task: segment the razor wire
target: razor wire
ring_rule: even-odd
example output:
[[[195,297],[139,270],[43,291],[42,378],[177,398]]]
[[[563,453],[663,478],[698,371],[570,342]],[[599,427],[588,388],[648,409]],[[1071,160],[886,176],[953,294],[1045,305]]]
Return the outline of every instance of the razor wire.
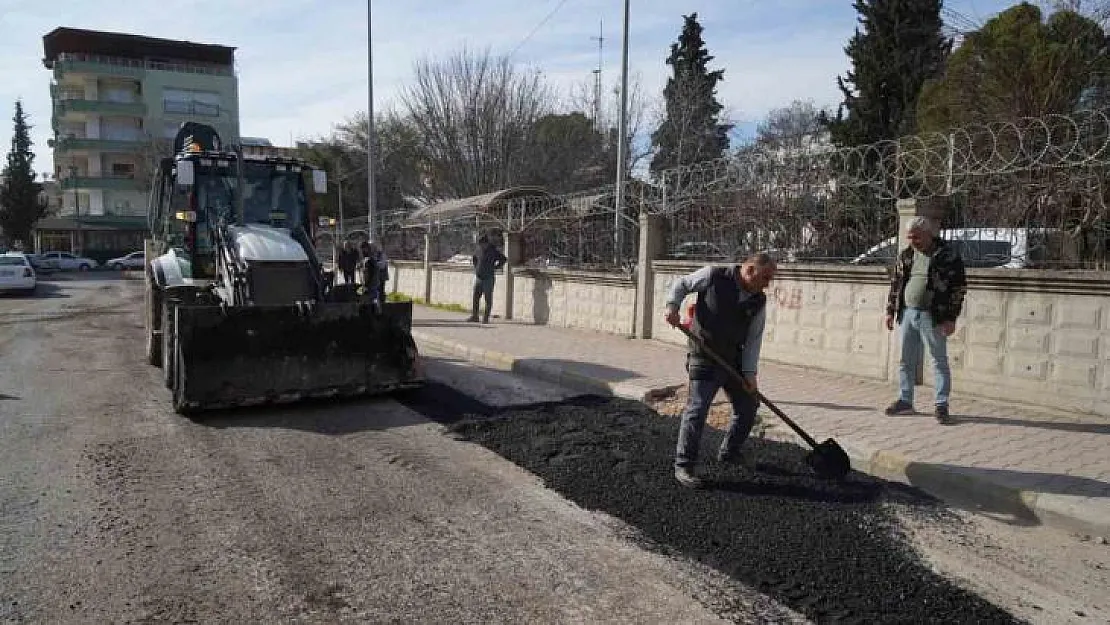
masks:
[[[1098,167],[1110,165],[1110,108],[1082,110],[1070,115],[1052,115],[982,123],[852,147],[814,146],[799,150],[777,150],[761,147],[746,149],[736,155],[661,171],[657,193],[653,195],[651,213],[679,212],[687,202],[703,194],[732,189],[758,189],[820,182],[833,187],[856,187],[880,199],[926,199],[950,196],[971,186],[978,179],[1040,169]]]

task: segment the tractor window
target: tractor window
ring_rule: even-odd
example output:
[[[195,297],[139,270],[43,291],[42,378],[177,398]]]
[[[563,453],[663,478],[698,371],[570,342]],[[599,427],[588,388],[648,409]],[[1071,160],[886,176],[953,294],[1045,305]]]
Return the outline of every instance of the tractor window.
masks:
[[[300,173],[276,171],[271,165],[247,163],[243,173],[245,186],[243,199],[244,223],[262,224],[289,228],[305,224],[306,214],[306,205],[303,181]],[[216,171],[198,172],[196,189],[198,194],[198,210],[213,220],[225,219],[229,224],[236,221],[237,200],[236,196],[237,178],[233,167]]]

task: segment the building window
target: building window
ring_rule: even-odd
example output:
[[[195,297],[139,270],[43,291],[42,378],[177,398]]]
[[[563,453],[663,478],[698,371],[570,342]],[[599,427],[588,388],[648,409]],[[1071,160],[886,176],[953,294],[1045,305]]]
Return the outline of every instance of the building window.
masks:
[[[219,93],[166,88],[163,92],[163,104],[164,112],[179,114],[205,116],[220,116],[221,102]]]

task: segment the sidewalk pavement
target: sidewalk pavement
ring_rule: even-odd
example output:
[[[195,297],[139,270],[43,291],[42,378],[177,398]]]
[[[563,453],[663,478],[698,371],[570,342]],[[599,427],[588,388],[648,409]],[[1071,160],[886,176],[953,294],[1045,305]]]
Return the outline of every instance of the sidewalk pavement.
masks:
[[[833,437],[848,451],[856,470],[916,486],[955,505],[1017,525],[1045,524],[1072,531],[1110,539],[1110,421],[1096,416],[1056,411],[965,396],[956,385],[950,408],[956,425],[939,425],[929,413],[895,417],[884,416],[882,409],[896,397],[894,384],[764,361],[760,365],[760,389],[818,440]],[[502,320],[486,325],[467,322],[465,314],[414,305],[413,333],[421,349],[451,354],[490,367],[556,382],[579,390],[645,401],[666,396],[685,386],[684,356],[680,347],[656,341],[631,339],[607,334]],[[761,409],[763,422],[771,426],[764,436],[806,444],[765,408]],[[919,389],[918,410],[931,408],[930,389]]]

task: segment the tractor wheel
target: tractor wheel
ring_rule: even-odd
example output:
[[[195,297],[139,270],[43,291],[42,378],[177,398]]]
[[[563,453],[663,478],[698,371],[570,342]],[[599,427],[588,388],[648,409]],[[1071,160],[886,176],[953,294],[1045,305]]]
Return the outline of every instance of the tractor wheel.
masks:
[[[160,328],[161,314],[160,298],[155,292],[153,283],[148,273],[145,297],[145,323],[146,345],[146,356],[148,364],[159,367],[162,365],[162,348]]]

